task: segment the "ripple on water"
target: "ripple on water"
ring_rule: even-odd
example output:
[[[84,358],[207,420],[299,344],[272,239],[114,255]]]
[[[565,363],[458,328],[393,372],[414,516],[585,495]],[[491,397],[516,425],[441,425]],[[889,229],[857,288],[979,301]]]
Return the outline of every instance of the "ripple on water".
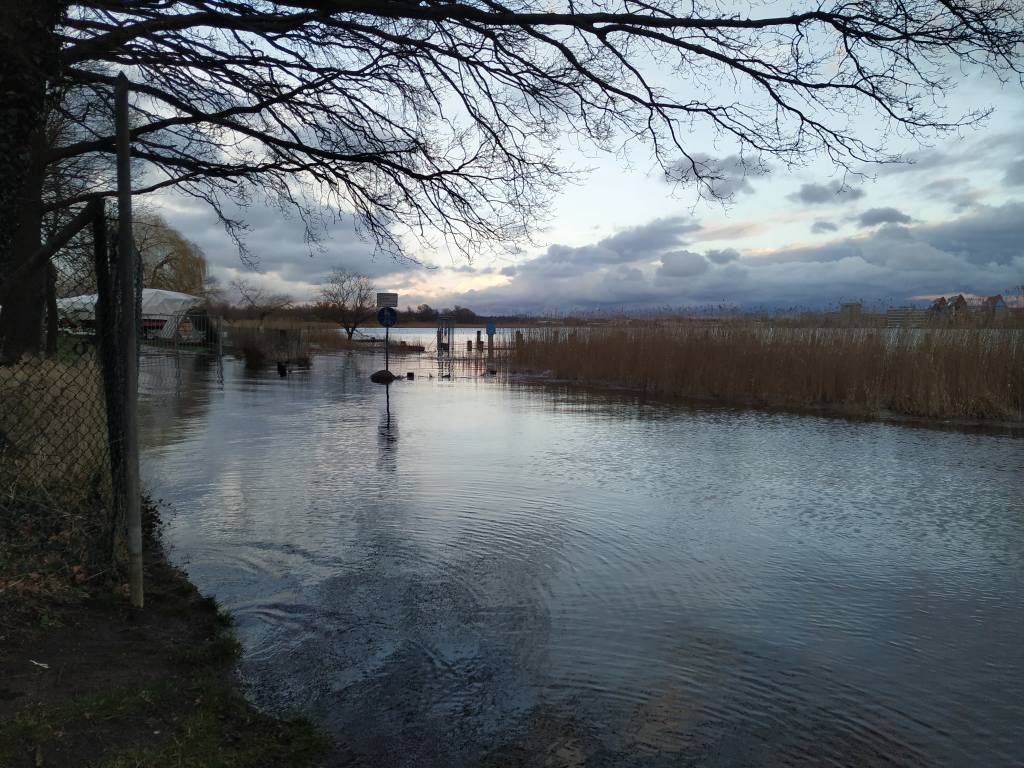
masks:
[[[338,765],[674,766],[683,765],[1019,765],[1024,645],[1020,645],[1024,533],[1019,478],[1024,459],[1020,441],[813,418],[653,407],[481,384],[420,381],[391,388],[389,415],[383,392],[364,383],[378,361],[359,355],[323,360],[301,378],[248,377],[227,365],[224,387],[189,396],[172,429],[152,429],[146,467],[155,492],[175,505],[167,536],[201,588],[218,596],[235,614],[245,649],[240,670],[258,704],[313,711],[339,739]],[[201,375],[175,386],[202,387]]]

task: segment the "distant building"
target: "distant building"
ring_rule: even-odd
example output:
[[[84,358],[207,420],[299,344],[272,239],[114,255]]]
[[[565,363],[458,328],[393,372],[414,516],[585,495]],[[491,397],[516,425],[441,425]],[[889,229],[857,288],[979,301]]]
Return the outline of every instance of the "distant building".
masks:
[[[1008,307],[1006,302],[1001,294],[998,294],[984,299],[981,305],[981,309],[985,314],[994,315],[998,315],[1007,313]]]
[[[898,307],[888,309],[886,313],[886,328],[924,328],[929,317],[929,310],[921,309],[914,307]]]
[[[842,323],[847,324],[856,323],[862,319],[863,308],[861,302],[851,302],[840,304],[839,318]]]
[[[968,303],[962,294],[958,294],[957,296],[948,298],[946,306],[946,312],[950,315],[954,317],[966,312],[968,309]]]

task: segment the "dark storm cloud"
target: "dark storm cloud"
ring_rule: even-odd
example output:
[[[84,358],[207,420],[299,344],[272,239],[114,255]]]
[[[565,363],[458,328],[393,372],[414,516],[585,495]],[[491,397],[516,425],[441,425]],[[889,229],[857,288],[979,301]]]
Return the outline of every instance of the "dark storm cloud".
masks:
[[[818,234],[822,233],[838,231],[838,225],[826,220],[817,220],[812,224],[811,229],[812,233]]]
[[[751,193],[755,190],[750,181],[770,174],[770,167],[763,162],[745,159],[738,155],[715,158],[705,153],[696,153],[691,155],[692,161],[685,158],[680,159],[665,172],[667,180],[674,183],[689,185],[699,176],[703,177],[714,195],[721,198],[731,198],[741,193]]]
[[[886,223],[908,223],[912,221],[911,217],[892,207],[879,207],[870,209],[858,215],[857,220],[861,227],[870,227]]]
[[[844,185],[836,179],[826,184],[807,183],[802,185],[798,191],[789,195],[789,199],[809,205],[830,204],[843,203],[862,198],[865,194],[863,190]]]
[[[539,311],[731,303],[749,306],[825,306],[853,298],[901,303],[915,295],[959,291],[981,294],[999,292],[1018,281],[1024,265],[1024,204],[1010,203],[997,207],[982,207],[949,222],[909,225],[899,223],[900,217],[886,215],[880,227],[867,233],[813,246],[783,249],[767,254],[737,258],[724,251],[698,252],[678,247],[663,247],[654,260],[650,249],[632,263],[573,260],[574,270],[552,280],[543,265],[556,247],[536,259],[523,263],[508,284],[464,293],[454,300],[479,311]],[[600,249],[597,244],[569,250],[579,255]]]

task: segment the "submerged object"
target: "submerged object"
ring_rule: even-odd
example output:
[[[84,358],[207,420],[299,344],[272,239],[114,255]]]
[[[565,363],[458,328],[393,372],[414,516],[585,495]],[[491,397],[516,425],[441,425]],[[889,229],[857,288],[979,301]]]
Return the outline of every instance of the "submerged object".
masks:
[[[388,370],[379,370],[370,375],[371,382],[382,384],[391,384],[397,377]]]

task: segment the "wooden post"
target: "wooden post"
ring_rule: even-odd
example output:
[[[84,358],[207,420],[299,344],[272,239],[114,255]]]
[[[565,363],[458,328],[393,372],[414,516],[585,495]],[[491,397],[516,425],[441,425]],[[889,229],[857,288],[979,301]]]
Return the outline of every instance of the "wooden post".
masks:
[[[118,352],[122,359],[124,375],[123,387],[124,403],[123,439],[125,464],[124,487],[128,540],[130,579],[130,601],[133,608],[142,609],[144,604],[142,550],[142,539],[137,421],[138,361],[136,315],[136,262],[132,229],[132,204],[129,119],[128,106],[129,83],[123,72],[116,78],[115,91],[118,211],[118,294],[114,300],[121,305],[118,314],[120,322]]]
[[[123,405],[120,386],[121,378],[116,345],[118,328],[117,309],[114,299],[107,241],[106,210],[105,202],[101,199],[94,211],[92,226],[95,270],[97,288],[96,321],[96,337],[101,366],[106,412],[107,435],[114,509],[110,513],[106,532],[109,555],[112,561],[117,561],[119,544],[118,535],[124,509],[122,473],[124,447],[121,437],[123,433],[121,413]]]
[[[47,267],[45,298],[46,302],[46,356],[53,357],[57,354],[58,332],[57,301],[56,296],[56,269],[52,262]]]

